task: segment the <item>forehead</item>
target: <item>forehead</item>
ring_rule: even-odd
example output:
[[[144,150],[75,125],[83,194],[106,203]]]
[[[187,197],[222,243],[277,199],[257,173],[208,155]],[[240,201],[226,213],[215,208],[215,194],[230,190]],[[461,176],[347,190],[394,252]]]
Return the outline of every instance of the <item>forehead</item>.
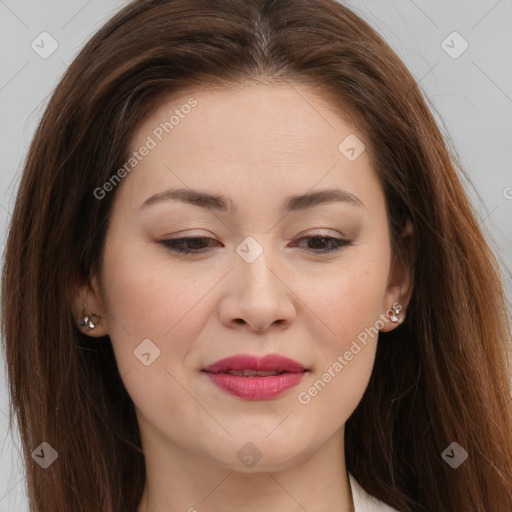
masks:
[[[235,153],[254,151],[260,156],[261,149],[275,150],[274,157],[280,155],[288,148],[306,155],[308,147],[325,148],[333,145],[344,131],[356,132],[355,123],[347,115],[341,117],[330,101],[322,97],[303,85],[291,84],[283,85],[245,84],[219,89],[194,89],[166,99],[144,121],[136,132],[132,145],[136,147],[150,133],[160,142],[159,138],[168,139],[169,145],[174,145],[172,139],[179,135],[181,148],[185,144],[186,148],[211,146],[210,150],[225,153],[227,148]]]
[[[131,152],[149,144],[152,148],[140,161],[128,179],[132,196],[158,192],[169,186],[200,188],[219,193],[231,189],[233,195],[244,189],[254,194],[303,193],[319,184],[347,187],[356,193],[369,185],[376,185],[367,150],[362,152],[355,160],[348,159],[342,152],[345,140],[362,142],[364,138],[349,115],[341,116],[338,108],[334,108],[326,98],[320,96],[305,86],[294,84],[282,85],[246,84],[223,89],[192,89],[166,99],[139,126],[131,143]]]

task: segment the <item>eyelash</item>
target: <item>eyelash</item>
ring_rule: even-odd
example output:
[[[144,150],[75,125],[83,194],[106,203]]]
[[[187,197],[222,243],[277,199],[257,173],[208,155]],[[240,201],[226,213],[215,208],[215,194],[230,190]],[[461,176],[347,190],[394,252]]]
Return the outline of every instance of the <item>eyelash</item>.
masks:
[[[201,240],[215,240],[209,237],[187,237],[183,238],[169,239],[159,241],[161,244],[168,249],[174,252],[182,254],[201,254],[207,251],[203,249],[197,250],[178,248],[175,245],[180,242],[187,242]],[[343,248],[352,244],[351,241],[334,237],[315,234],[314,235],[299,238],[299,240],[307,239],[320,240],[330,240],[334,245],[333,249],[321,250],[308,249],[306,250],[318,254],[324,254],[337,252]]]

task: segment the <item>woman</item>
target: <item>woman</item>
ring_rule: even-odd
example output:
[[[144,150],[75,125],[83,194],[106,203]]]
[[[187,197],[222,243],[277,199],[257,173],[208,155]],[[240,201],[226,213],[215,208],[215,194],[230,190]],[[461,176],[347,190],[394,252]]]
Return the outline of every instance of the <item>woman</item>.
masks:
[[[335,1],[141,0],[126,6],[87,43],[57,87],[34,138],[19,189],[5,253],[2,319],[12,404],[22,434],[31,511],[131,511],[306,510],[511,512],[512,508],[512,433],[510,371],[510,324],[498,266],[483,237],[441,135],[415,81],[392,50],[364,21]]]

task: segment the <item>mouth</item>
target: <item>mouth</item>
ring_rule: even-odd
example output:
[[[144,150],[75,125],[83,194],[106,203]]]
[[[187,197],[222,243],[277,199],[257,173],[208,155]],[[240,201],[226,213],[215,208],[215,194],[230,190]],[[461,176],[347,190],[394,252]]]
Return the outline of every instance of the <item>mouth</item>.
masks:
[[[255,356],[245,355],[232,356],[221,360],[202,369],[214,384],[226,393],[245,399],[254,400],[261,400],[273,398],[298,384],[309,370],[299,363],[283,356],[271,354],[261,358]]]
[[[291,371],[281,370],[283,371],[274,370],[266,371],[250,369],[244,369],[242,370],[229,370],[221,372],[217,371],[209,372],[208,373],[218,374],[220,373],[248,378],[253,377],[265,377],[281,375],[285,373],[301,373],[298,371]],[[302,370],[303,373],[309,370]]]
[[[310,371],[300,363],[287,357],[277,354],[269,354],[263,357],[259,357],[246,354],[240,354],[222,359],[202,369],[202,371],[215,374],[222,373],[246,377],[263,376],[273,376],[285,373],[297,373]]]

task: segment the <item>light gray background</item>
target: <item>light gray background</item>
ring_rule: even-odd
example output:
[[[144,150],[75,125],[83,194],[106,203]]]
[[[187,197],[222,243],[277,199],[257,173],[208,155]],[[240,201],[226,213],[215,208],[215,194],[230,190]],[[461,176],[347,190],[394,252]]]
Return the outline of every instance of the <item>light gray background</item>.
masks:
[[[501,259],[504,268],[512,269],[512,33],[512,0],[459,0],[448,2],[437,0],[351,0],[345,2],[379,31],[405,62],[432,103],[433,108],[444,133],[451,138],[456,153],[474,185],[476,192],[467,187],[492,246]],[[34,131],[49,96],[64,71],[87,39],[126,2],[119,0],[45,0],[0,0],[0,54],[1,58],[0,87],[1,120],[0,223],[2,231],[2,249],[24,158]],[[28,512],[17,433],[8,432],[8,398],[6,393],[5,364],[3,358],[0,373],[0,512]],[[48,59],[42,59],[31,47],[31,43],[44,31],[48,31],[60,46]],[[443,51],[441,43],[455,30],[469,43],[468,49],[456,60]],[[460,48],[460,41],[447,39],[449,45]],[[512,297],[512,283],[507,279],[508,294]]]

